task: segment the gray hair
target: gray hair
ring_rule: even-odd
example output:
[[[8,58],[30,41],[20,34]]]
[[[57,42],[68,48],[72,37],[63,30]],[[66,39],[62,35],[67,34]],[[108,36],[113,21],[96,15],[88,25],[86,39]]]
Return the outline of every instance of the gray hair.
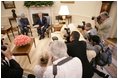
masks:
[[[56,40],[54,41],[50,44],[49,49],[52,54],[58,58],[60,58],[66,56],[67,57],[68,56],[67,53],[67,48],[65,43],[61,41]]]
[[[21,18],[25,17],[25,14],[23,13],[21,13],[20,17],[21,15]]]

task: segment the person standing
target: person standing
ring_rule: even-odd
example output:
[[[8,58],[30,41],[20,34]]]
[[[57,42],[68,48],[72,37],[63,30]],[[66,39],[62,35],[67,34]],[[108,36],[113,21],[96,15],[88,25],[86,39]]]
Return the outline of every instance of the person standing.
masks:
[[[19,64],[20,63],[18,63],[13,59],[12,54],[8,46],[3,46],[2,44],[1,49],[1,78],[22,78],[23,73],[23,69],[22,68]],[[7,57],[8,61],[6,59]],[[4,48],[3,49],[3,47],[4,47]]]
[[[100,22],[102,23],[98,23],[97,20],[95,23],[96,27],[98,30],[98,35],[102,40],[106,40],[108,38],[109,32],[111,27],[112,21],[110,17],[107,12],[103,12],[99,15],[100,17]]]

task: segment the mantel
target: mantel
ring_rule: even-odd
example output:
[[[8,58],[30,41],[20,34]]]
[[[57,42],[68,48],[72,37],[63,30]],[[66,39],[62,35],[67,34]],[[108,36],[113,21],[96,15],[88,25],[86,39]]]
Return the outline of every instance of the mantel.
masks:
[[[36,10],[39,9],[43,9],[41,10],[51,8],[50,6],[46,6],[40,7],[33,6],[27,9],[32,9]]]

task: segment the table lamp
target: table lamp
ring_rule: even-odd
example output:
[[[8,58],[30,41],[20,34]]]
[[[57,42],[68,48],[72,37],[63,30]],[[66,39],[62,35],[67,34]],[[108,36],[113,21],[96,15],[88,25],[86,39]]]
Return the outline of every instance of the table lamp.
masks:
[[[62,5],[60,6],[59,15],[63,16],[62,17],[64,23],[65,18],[66,20],[66,15],[69,15],[69,11],[68,6],[64,5]]]
[[[64,20],[66,20],[66,16],[69,15],[69,11],[68,6],[64,5],[61,5],[59,12],[59,15],[61,15],[64,23]],[[63,29],[66,30],[67,34],[68,35],[63,37],[66,37],[67,42],[69,42],[70,34],[70,28],[69,30],[68,25],[66,25],[67,27]]]

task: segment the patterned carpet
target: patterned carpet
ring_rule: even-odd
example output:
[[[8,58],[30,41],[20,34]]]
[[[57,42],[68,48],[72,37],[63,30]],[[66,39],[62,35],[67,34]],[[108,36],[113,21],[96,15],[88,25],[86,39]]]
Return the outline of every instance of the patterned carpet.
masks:
[[[112,64],[110,66],[106,66],[104,67],[109,74],[110,74],[112,78],[117,78],[117,39],[116,38],[110,39],[110,37],[107,41],[107,43],[113,46],[112,49],[113,50],[112,55]]]

